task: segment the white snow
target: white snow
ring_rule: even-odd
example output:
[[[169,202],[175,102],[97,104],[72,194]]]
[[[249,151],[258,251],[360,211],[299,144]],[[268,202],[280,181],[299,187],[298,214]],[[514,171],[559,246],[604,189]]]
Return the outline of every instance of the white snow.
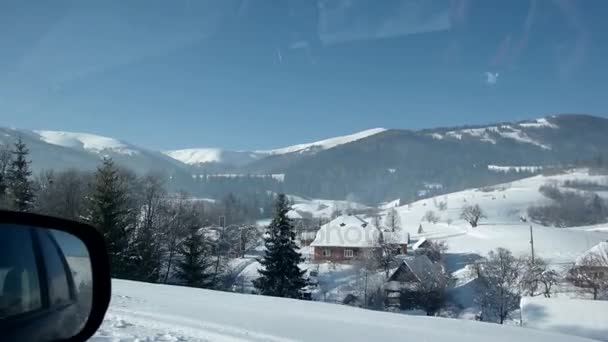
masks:
[[[608,341],[608,301],[598,301],[579,299],[545,298],[535,297],[523,297],[521,303],[521,309],[522,323],[523,327],[553,331],[571,335],[584,337],[602,341]]]
[[[515,140],[519,142],[526,143],[538,146],[543,149],[548,150],[552,148],[548,145],[546,145],[536,141],[531,138],[525,133],[520,130],[512,129],[509,131],[502,131],[498,133],[505,138],[509,138]]]
[[[193,179],[200,178],[198,179],[221,178],[243,178],[247,177],[258,178],[271,178],[279,182],[284,182],[285,174],[248,174],[226,173],[213,173],[209,174],[193,174],[192,177]]]
[[[291,219],[301,219],[303,218],[298,212],[294,210],[290,210],[287,214],[287,217]]]
[[[420,247],[423,243],[427,241],[427,238],[425,237],[421,237],[412,247],[413,250],[415,251],[420,248]]]
[[[221,161],[222,150],[217,148],[194,148],[190,149],[186,149],[169,151],[162,152],[172,158],[182,162],[189,165],[192,165],[200,163],[217,162]]]
[[[544,168],[541,166],[506,166],[492,165],[488,165],[487,168],[491,171],[507,173],[510,172],[524,172],[535,173],[540,171]]]
[[[222,162],[240,165],[271,155],[278,155],[297,152],[301,153],[311,151],[320,150],[324,150],[365,138],[385,131],[387,129],[379,128],[375,128],[348,135],[335,137],[314,142],[301,144],[270,150],[246,151],[234,151],[217,148],[194,148],[164,151],[164,154],[174,159],[189,165],[194,165],[203,163]]]
[[[355,215],[343,215],[338,217],[326,224],[321,226],[316,235],[315,239],[310,246],[321,247],[373,247],[378,245],[379,231],[377,227],[367,220]]]
[[[400,205],[401,200],[399,199],[394,199],[396,200],[381,203],[378,207],[379,209],[384,210],[397,207]]]
[[[277,342],[292,341],[390,341],[407,340],[431,342],[487,342],[490,338],[494,342],[528,341],[543,342],[582,342],[586,339],[549,332],[508,326],[442,318],[415,316],[366,310],[341,305],[250,295],[246,295],[175,286],[162,285],[119,280],[114,280],[112,284],[113,291],[111,304],[103,324],[91,341],[96,342],[125,341],[273,341]]]
[[[496,138],[501,137],[514,140],[523,143],[531,144],[539,147],[543,149],[551,149],[551,147],[535,140],[530,137],[522,130],[509,125],[501,125],[499,126],[492,126],[477,128],[471,128],[449,131],[445,133],[446,136],[461,140],[464,135],[480,139],[480,141],[496,144]]]
[[[581,255],[575,260],[577,265],[583,262],[584,258],[590,256],[599,258],[600,264],[608,266],[608,240],[599,243]]]
[[[340,211],[361,210],[370,209],[370,207],[353,201],[339,200],[313,199],[308,199],[301,197],[292,195],[288,195],[288,198],[293,202],[292,209],[299,211],[297,212],[309,213],[314,218],[330,218],[334,211]]]
[[[545,127],[550,128],[554,128],[554,129],[558,128],[558,126],[554,124],[549,122],[546,118],[540,118],[536,120],[534,121],[536,122],[525,122],[519,123],[519,126],[529,128],[543,128]]]
[[[329,149],[341,145],[365,138],[386,131],[384,128],[375,128],[348,135],[340,136],[318,141],[310,143],[300,144],[277,149],[256,151],[256,153],[269,154],[271,155],[284,154],[296,152],[300,153],[316,149],[323,150]]]
[[[550,176],[539,175],[483,189],[471,189],[447,194],[402,205],[396,209],[400,216],[402,228],[409,233],[414,241],[420,238],[446,240],[450,253],[486,255],[489,251],[499,247],[509,248],[514,254],[523,255],[530,253],[529,236],[529,226],[532,224],[534,228],[535,251],[537,255],[554,262],[573,262],[580,255],[598,243],[608,240],[608,224],[588,227],[566,228],[545,227],[534,223],[524,223],[520,221],[521,216],[525,216],[528,207],[550,201],[538,192],[539,187],[547,183],[561,184],[567,180],[582,180],[601,183],[606,180],[606,176],[589,174],[588,170],[574,170],[565,174]],[[489,218],[480,220],[478,228],[472,228],[459,217],[463,206],[478,204]],[[441,218],[437,225],[421,220],[428,210],[432,210]],[[440,202],[447,202],[447,209],[442,211],[435,205]],[[420,224],[423,228],[423,234],[416,234]],[[389,209],[385,209],[382,215],[385,216]]]
[[[128,145],[118,140],[112,138],[86,133],[82,133],[58,131],[38,130],[37,131],[33,131],[39,135],[41,140],[47,143],[64,147],[80,149],[96,153],[100,153],[106,151],[110,151],[121,154],[130,155],[140,153]]]

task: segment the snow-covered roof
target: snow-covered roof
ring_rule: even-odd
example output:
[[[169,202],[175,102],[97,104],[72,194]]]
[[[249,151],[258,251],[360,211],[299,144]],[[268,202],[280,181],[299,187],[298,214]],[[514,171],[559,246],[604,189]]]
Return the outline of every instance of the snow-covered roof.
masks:
[[[317,232],[313,231],[304,231],[299,234],[301,240],[312,240],[316,238],[316,236]]]
[[[355,215],[342,215],[322,226],[316,234],[315,239],[310,246],[327,247],[378,247],[379,232],[378,228],[370,222]]]
[[[426,237],[421,237],[412,247],[414,251],[421,247],[427,240]]]
[[[287,212],[287,217],[291,219],[301,219],[303,218],[301,214],[297,211],[295,210],[291,210]]]
[[[586,257],[592,256],[599,258],[602,265],[608,266],[608,241],[604,241],[599,243],[581,255],[576,259],[576,265],[580,265]]]
[[[430,283],[437,283],[441,281],[441,270],[439,265],[435,264],[425,255],[418,255],[414,256],[397,257],[402,261],[404,266],[408,268],[414,274],[418,281],[429,284]],[[399,272],[399,268],[395,272]],[[393,279],[392,275],[389,279]]]
[[[416,276],[421,282],[428,281],[433,281],[438,280],[439,275],[437,271],[436,265],[431,262],[429,258],[425,255],[418,255],[412,258],[406,258],[402,260],[410,269]]]
[[[395,232],[389,231],[384,231],[383,234],[384,241],[389,243],[398,244],[408,244],[409,242],[409,232],[402,230],[396,230]]]

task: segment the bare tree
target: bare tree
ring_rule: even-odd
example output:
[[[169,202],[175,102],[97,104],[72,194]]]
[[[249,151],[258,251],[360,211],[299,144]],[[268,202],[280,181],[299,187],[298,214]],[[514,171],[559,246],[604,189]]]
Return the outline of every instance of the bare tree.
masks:
[[[80,171],[73,169],[57,172],[48,171],[44,172],[38,176],[36,181],[38,189],[38,194],[36,202],[35,210],[43,214],[56,216],[72,220],[86,220],[87,213],[86,208],[86,198],[91,192],[91,186],[93,181],[91,172]]]
[[[397,255],[397,251],[395,247],[395,239],[393,234],[381,232],[379,243],[379,248],[378,252],[373,255],[376,257],[376,263],[385,271],[385,276],[388,280],[390,271],[396,264],[395,256]]]
[[[164,240],[165,242],[164,251],[166,255],[166,269],[163,281],[167,283],[173,271],[172,268],[175,260],[175,256],[178,251],[179,244],[185,237],[191,227],[200,224],[200,220],[186,193],[179,193],[176,198],[172,199],[167,209],[167,222],[164,227]]]
[[[163,225],[166,224],[166,215],[163,215],[166,203],[166,193],[163,178],[160,174],[150,173],[141,178],[139,186],[141,214],[136,231],[134,244],[135,256],[138,260],[137,279],[148,281],[157,282],[160,278],[162,259],[162,245]]]
[[[476,300],[481,307],[483,320],[488,320],[497,319],[501,325],[507,319],[512,311],[518,308],[521,295],[521,287],[519,283],[522,271],[522,264],[521,260],[513,256],[509,250],[502,248],[498,248],[494,251],[491,251],[485,261],[475,264],[475,268],[480,282]]]
[[[423,217],[423,220],[427,221],[427,222],[435,224],[436,223],[439,221],[439,218],[433,210],[428,210]]]
[[[550,269],[546,261],[538,257],[533,260],[529,258],[524,259],[522,264],[523,266],[522,278],[520,282],[523,291],[526,295],[533,296],[543,294],[546,298],[550,298],[551,296],[553,286],[557,284],[559,277],[558,273],[554,270]]]
[[[358,291],[363,303],[363,307],[367,307],[369,304],[369,300],[373,289],[378,286],[378,280],[374,276],[377,272],[380,266],[378,261],[379,261],[378,251],[368,250],[370,251],[364,251],[362,255],[358,257],[358,261],[355,268],[359,271],[359,276],[357,279],[357,285]]]
[[[483,218],[487,218],[484,212],[479,205],[475,204],[476,205],[467,205],[463,206],[460,217],[465,220],[474,228],[478,226],[478,221]]]
[[[385,219],[385,225],[393,232],[394,232],[401,229],[401,223],[400,216],[396,209],[394,208],[393,208],[389,210]]]
[[[447,252],[448,246],[446,242],[442,240],[432,241],[434,240],[427,240],[428,244],[426,248],[421,248],[415,252],[426,255],[432,262],[437,263],[443,259],[443,255]]]
[[[608,291],[608,260],[597,253],[590,253],[581,259],[570,269],[569,276],[570,280],[578,287],[581,294],[588,294],[592,296],[595,301],[603,297]]]

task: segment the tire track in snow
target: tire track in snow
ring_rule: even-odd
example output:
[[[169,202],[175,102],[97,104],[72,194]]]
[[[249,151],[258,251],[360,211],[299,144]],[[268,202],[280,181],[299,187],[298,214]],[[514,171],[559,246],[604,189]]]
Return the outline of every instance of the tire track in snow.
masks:
[[[102,326],[98,332],[90,341],[95,342],[155,342],[166,341],[170,342],[189,341],[215,341],[230,342],[259,341],[282,342],[292,342],[293,340],[237,328],[233,326],[224,325],[177,316],[118,308],[110,308]]]

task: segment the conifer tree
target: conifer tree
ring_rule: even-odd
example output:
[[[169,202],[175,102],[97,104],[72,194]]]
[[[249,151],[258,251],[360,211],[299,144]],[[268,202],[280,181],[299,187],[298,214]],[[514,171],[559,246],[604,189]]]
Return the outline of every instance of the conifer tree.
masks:
[[[288,211],[291,209],[287,198],[284,194],[280,194],[277,199],[275,205],[275,215],[265,234],[265,243],[266,251],[264,256],[260,263],[265,268],[259,270],[261,277],[254,282],[255,287],[264,295],[280,297],[295,298],[307,298],[302,289],[306,286],[306,281],[303,277],[305,271],[301,270],[298,265],[303,260],[295,242],[295,235],[294,228],[291,221],[287,216]]]
[[[176,264],[176,277],[182,281],[186,285],[193,287],[210,288],[214,288],[216,278],[212,272],[214,261],[211,255],[211,246],[205,240],[203,235],[196,226],[192,226],[185,240],[180,245],[178,249],[178,253],[181,258]]]
[[[8,190],[13,209],[19,211],[26,212],[30,210],[34,202],[34,197],[33,184],[30,178],[31,178],[32,173],[29,166],[31,162],[27,159],[30,152],[25,144],[20,137],[15,144],[12,153],[13,157],[8,170]]]
[[[105,158],[102,165],[95,172],[94,187],[89,203],[90,222],[101,232],[105,240],[110,262],[112,276],[120,278],[132,278],[132,265],[130,243],[134,225],[134,209],[129,205],[128,190],[125,178],[121,176],[120,172],[111,159]]]

